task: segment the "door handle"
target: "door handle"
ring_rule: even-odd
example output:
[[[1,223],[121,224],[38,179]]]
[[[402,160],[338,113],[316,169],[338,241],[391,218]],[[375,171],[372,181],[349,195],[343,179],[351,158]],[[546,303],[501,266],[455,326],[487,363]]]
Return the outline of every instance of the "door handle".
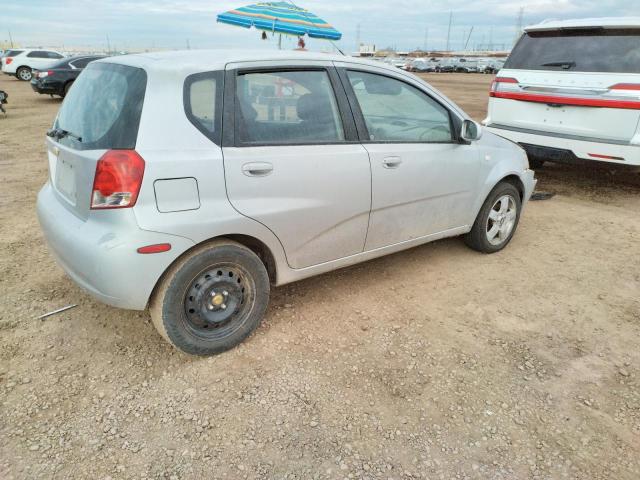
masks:
[[[272,173],[273,169],[273,165],[268,162],[250,162],[252,163],[247,163],[242,166],[242,171],[246,176],[250,176],[257,177],[266,176]]]
[[[383,167],[386,168],[390,169],[394,168],[398,168],[402,162],[401,158],[397,156],[388,156],[383,159]]]

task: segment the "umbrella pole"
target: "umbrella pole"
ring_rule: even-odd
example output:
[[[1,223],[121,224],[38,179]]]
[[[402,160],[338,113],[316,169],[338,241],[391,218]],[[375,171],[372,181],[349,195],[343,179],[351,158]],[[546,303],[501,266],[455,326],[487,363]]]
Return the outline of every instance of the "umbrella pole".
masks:
[[[279,34],[278,47],[279,50],[281,50],[282,46],[282,34]]]

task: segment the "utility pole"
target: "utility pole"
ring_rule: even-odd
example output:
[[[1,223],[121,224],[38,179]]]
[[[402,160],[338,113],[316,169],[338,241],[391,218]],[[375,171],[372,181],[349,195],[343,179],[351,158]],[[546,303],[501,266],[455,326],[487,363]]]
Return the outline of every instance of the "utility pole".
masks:
[[[450,39],[452,23],[452,10],[450,13],[448,28],[447,35],[446,46],[445,51],[449,51],[450,47]]]
[[[14,48],[13,40],[12,39],[12,35],[10,30],[8,30],[9,37],[11,48]]]
[[[190,43],[188,37],[186,40],[186,46],[187,50],[190,50]]]
[[[361,25],[362,24],[358,23],[356,29],[356,49],[355,51],[359,53],[360,52],[361,38]]]
[[[428,40],[429,27],[425,27],[424,40],[423,47],[423,51],[427,52]]]
[[[513,43],[514,45],[518,41],[522,33],[523,23],[524,7],[520,7],[518,14],[516,23],[515,36]]]
[[[466,51],[468,45],[471,37],[471,35],[474,29],[474,26],[472,26],[469,32],[469,34],[466,40],[466,42],[464,46],[464,50]]]
[[[109,36],[110,35],[106,34],[107,48],[107,54],[109,55],[111,52],[111,48]]]

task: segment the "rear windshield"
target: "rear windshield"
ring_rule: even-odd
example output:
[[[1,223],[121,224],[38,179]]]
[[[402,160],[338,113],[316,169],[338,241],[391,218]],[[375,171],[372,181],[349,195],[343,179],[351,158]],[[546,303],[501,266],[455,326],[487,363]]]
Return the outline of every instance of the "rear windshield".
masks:
[[[640,73],[640,29],[572,29],[551,31],[525,33],[511,52],[504,68],[511,69],[588,72],[623,73]]]
[[[53,127],[71,132],[59,142],[79,150],[102,149],[134,149],[135,146],[146,86],[146,74],[143,69],[108,63],[91,63],[78,77],[65,99]]]

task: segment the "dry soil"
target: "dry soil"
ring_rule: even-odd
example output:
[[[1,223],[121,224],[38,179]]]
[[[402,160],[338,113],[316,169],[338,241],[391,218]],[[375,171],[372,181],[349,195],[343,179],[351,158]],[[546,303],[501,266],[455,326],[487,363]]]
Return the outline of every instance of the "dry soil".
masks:
[[[539,172],[539,189],[558,193],[553,199],[528,204],[513,242],[503,252],[488,256],[472,252],[458,239],[445,240],[274,290],[266,321],[254,336],[237,349],[213,358],[191,358],[175,351],[154,331],[147,313],[118,310],[95,302],[68,279],[47,252],[34,212],[35,195],[47,178],[44,138],[61,101],[33,93],[29,85],[2,75],[0,87],[10,94],[7,117],[0,117],[0,479],[259,479],[639,479],[640,467],[640,175],[623,170],[547,166]],[[490,75],[436,74],[426,77],[479,120],[485,112]],[[36,316],[71,303],[79,307],[41,321]]]

